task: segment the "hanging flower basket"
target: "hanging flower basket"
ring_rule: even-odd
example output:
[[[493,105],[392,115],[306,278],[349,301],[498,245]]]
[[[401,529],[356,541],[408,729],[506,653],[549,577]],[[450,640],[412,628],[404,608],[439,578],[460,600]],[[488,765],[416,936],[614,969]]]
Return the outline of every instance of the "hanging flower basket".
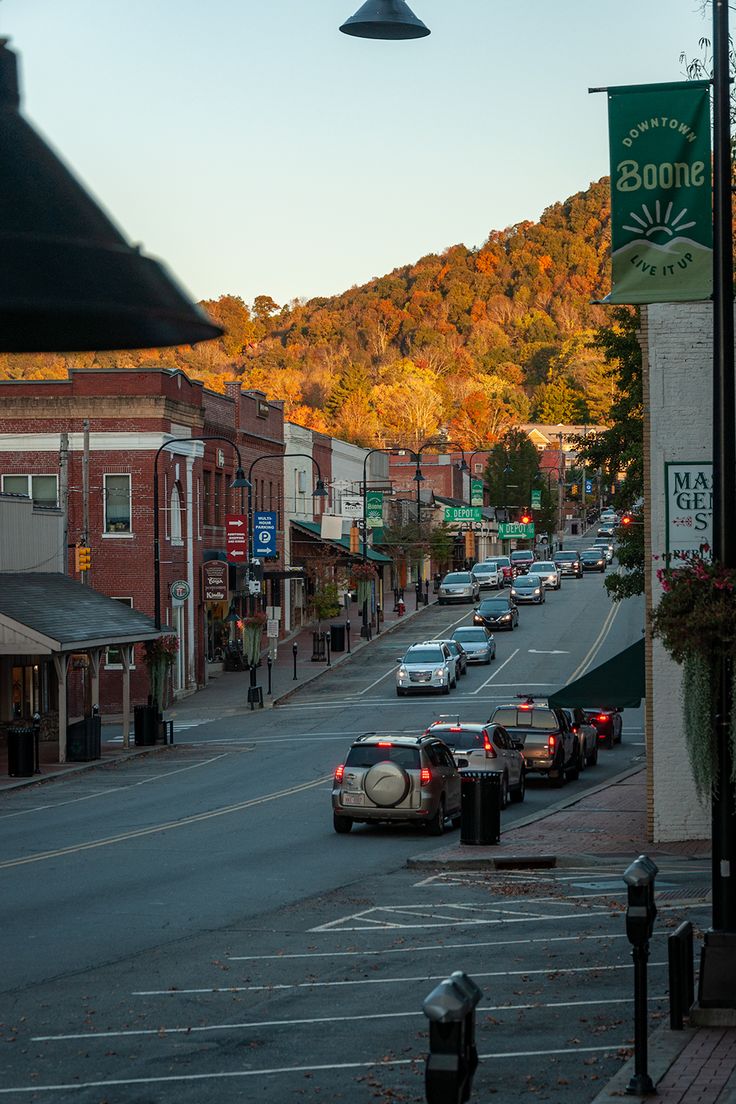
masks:
[[[245,630],[254,629],[258,629],[263,630],[266,626],[268,620],[266,614],[261,612],[257,612],[248,616],[243,619],[242,623]]]
[[[661,640],[666,652],[683,667],[682,700],[686,743],[696,788],[701,801],[708,803],[718,782],[717,751],[715,740],[717,701],[723,659],[736,659],[736,571],[706,559],[701,554],[688,554],[677,560],[678,566],[662,568],[656,573],[664,591],[658,604],[649,614],[653,635]],[[736,754],[736,718],[732,718],[731,740],[732,752]],[[736,784],[736,755],[733,755],[734,777],[730,780]]]
[[[371,564],[366,562],[357,564],[351,568],[352,578],[356,585],[361,581],[372,582],[376,576],[375,570]]]
[[[164,699],[167,674],[173,665],[179,652],[179,640],[176,634],[167,634],[144,644],[144,658],[148,671],[152,698],[161,711],[164,707]]]
[[[261,640],[263,631],[267,623],[267,616],[260,611],[243,618],[244,642],[244,656],[251,667],[257,666],[260,660]]]

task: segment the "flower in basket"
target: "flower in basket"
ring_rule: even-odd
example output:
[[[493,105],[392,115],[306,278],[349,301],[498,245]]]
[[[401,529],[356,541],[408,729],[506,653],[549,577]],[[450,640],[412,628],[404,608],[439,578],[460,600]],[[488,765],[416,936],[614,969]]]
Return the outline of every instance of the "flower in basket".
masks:
[[[736,570],[707,559],[708,547],[703,545],[702,554],[688,553],[678,558],[676,565],[658,569],[657,576],[663,591],[658,604],[649,614],[652,631],[672,658],[683,667],[682,700],[686,744],[697,792],[703,802],[707,804],[718,781],[716,733],[717,700],[724,659],[736,660]],[[736,728],[732,727],[730,735],[732,751],[736,753]]]
[[[144,658],[149,674],[151,694],[159,709],[163,709],[166,690],[166,675],[174,663],[179,650],[179,640],[177,634],[167,634],[159,637],[155,640],[146,642],[144,646]]]
[[[244,630],[263,630],[267,623],[267,615],[262,612],[256,612],[245,617],[242,622]]]
[[[248,615],[243,619],[244,641],[244,654],[249,665],[254,666],[259,664],[262,634],[267,622],[267,617],[265,613],[258,611]]]
[[[375,578],[375,570],[371,564],[366,562],[355,565],[352,569],[352,579],[356,584],[361,581],[372,582]]]

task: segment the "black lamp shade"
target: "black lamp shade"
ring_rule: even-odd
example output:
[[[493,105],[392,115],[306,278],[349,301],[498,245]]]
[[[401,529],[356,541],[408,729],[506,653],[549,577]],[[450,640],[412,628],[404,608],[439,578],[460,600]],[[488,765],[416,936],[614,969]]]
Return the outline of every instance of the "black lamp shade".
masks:
[[[368,0],[339,28],[343,33],[356,37],[386,40],[404,40],[425,37],[430,34],[429,28],[413,14],[405,0]]]
[[[190,344],[217,337],[223,332],[187,296],[162,265],[133,248],[44,141],[20,115],[16,56],[0,39],[0,305],[0,352],[29,352],[109,350]]]

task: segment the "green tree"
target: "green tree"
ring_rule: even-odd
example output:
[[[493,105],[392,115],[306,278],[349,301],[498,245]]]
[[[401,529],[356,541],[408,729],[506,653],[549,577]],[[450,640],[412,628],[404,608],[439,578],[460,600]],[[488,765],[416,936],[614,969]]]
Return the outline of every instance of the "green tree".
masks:
[[[535,484],[535,477],[539,470],[539,454],[525,433],[521,429],[513,428],[505,433],[503,437],[491,450],[485,475],[485,481],[489,489],[491,501],[494,505],[528,507],[531,500],[531,491]]]

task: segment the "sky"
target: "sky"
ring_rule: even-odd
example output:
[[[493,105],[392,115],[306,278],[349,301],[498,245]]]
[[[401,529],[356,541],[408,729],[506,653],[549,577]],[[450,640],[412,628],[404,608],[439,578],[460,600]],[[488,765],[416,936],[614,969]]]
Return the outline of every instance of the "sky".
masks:
[[[545,208],[582,190],[608,172],[606,96],[588,94],[588,88],[684,79],[680,54],[699,55],[699,39],[710,36],[710,15],[698,0],[412,0],[411,8],[432,30],[430,37],[411,42],[378,42],[345,37],[337,28],[361,5],[359,0],[2,0],[0,30],[20,56],[23,111],[132,240],[165,262],[197,300],[235,294],[249,303],[261,293],[278,302],[332,295],[458,243],[479,247],[492,230],[539,218]]]

